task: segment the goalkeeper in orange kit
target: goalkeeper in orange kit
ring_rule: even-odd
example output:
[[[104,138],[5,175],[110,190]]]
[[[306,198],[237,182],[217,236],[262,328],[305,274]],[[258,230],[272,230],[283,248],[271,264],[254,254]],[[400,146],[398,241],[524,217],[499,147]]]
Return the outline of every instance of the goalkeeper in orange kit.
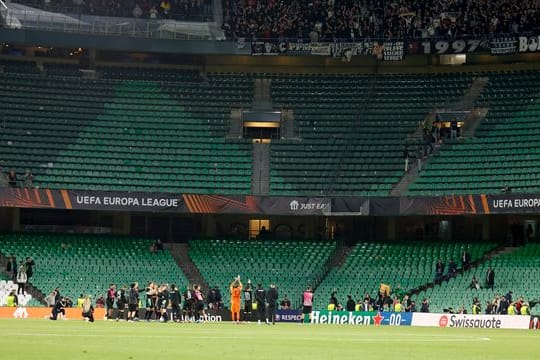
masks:
[[[240,280],[240,275],[230,284],[231,302],[231,311],[232,321],[240,322],[240,315],[241,295],[243,286]]]

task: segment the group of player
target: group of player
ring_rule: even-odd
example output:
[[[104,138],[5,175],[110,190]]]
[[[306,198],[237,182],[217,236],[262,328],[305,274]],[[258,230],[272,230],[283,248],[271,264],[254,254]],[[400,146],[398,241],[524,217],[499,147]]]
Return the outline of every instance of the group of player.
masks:
[[[176,285],[158,284],[154,282],[150,282],[146,287],[141,289],[136,281],[130,285],[129,289],[125,286],[117,288],[115,284],[111,284],[108,289],[105,302],[106,308],[106,320],[115,320],[140,321],[139,315],[142,307],[144,310],[144,320],[148,322],[155,320],[162,322],[173,321],[177,322],[188,321],[201,322],[205,315],[204,308],[204,298],[199,285],[194,285],[186,288],[182,295],[180,291]],[[144,304],[140,302],[141,293],[145,295]],[[170,305],[171,313],[169,316],[167,310]]]
[[[129,288],[125,285],[119,288],[114,284],[110,284],[105,299],[106,312],[105,319],[110,320],[145,321],[203,322],[206,317],[205,306],[205,298],[199,285],[188,286],[181,292],[176,285],[158,284],[151,281],[145,288],[140,288],[137,282],[131,284]],[[270,284],[269,289],[265,290],[260,283],[254,290],[250,280],[244,287],[238,275],[230,284],[229,289],[231,296],[231,313],[232,321],[238,323],[257,319],[257,323],[275,324],[275,318],[279,293],[275,284]],[[208,310],[218,309],[219,305],[215,304],[209,304]],[[140,319],[140,314],[144,308],[144,319]],[[244,305],[242,318],[241,315],[241,308],[242,300]],[[170,314],[166,309],[171,308]]]

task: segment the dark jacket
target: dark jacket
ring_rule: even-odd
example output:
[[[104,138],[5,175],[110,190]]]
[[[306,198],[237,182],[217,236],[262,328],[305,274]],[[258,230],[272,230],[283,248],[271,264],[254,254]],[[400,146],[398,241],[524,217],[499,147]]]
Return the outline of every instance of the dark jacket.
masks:
[[[265,304],[266,300],[266,292],[265,290],[261,288],[262,289],[257,289],[255,294],[255,298],[257,302],[257,304]]]
[[[277,288],[273,287],[270,287],[266,294],[266,298],[269,307],[276,307],[277,305],[278,297],[278,293]]]

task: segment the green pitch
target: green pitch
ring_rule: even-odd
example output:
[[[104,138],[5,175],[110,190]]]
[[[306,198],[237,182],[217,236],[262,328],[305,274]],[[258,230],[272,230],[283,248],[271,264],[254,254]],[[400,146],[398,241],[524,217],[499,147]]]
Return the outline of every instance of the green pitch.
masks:
[[[540,359],[540,332],[524,330],[488,330],[393,327],[281,324],[273,326],[250,324],[237,325],[232,323],[196,324],[103,322],[99,321],[93,324],[75,320],[60,321],[34,320],[0,320],[0,347],[3,359],[79,359],[211,359],[215,360],[238,359],[363,359],[434,359],[438,360],[447,359],[457,360],[474,359]]]

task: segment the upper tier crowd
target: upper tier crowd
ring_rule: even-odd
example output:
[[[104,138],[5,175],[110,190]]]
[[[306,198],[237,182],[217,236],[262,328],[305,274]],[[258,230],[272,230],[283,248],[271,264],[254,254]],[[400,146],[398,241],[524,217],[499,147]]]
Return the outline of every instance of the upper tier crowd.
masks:
[[[332,41],[336,39],[351,41],[367,37],[408,38],[476,36],[495,33],[520,33],[532,31],[540,28],[540,1],[534,0],[509,1],[505,0],[306,0],[223,0],[223,28],[230,39],[246,38],[250,39],[283,38],[290,38],[314,41]],[[76,9],[84,14],[144,18],[169,18],[181,20],[196,20],[207,21],[212,18],[213,0],[12,0],[17,2],[53,10],[65,8]]]
[[[119,17],[129,17],[151,19],[199,20],[206,21],[212,17],[212,0],[125,0],[121,1],[117,0],[12,0],[15,2],[37,7],[47,10],[61,12],[81,13],[89,15]]]
[[[314,41],[341,39],[352,40],[369,37],[404,38],[475,36],[492,33],[514,33],[532,31],[540,26],[540,2],[535,0],[511,1],[503,0],[333,0],[224,0],[224,27],[229,38],[243,37],[272,38],[299,38]]]

